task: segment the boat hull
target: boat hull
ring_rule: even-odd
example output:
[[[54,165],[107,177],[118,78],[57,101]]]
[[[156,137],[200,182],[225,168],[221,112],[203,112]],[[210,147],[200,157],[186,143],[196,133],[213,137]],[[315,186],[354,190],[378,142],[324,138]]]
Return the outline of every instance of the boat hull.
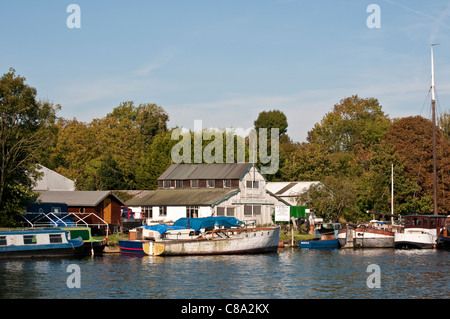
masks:
[[[437,248],[440,249],[446,250],[450,250],[450,237],[444,236],[441,235],[438,240],[437,244]]]
[[[28,258],[72,257],[82,256],[84,251],[83,246],[83,241],[80,239],[72,239],[69,243],[58,245],[40,245],[32,247],[17,246],[15,247],[2,247],[0,250],[0,259]]]
[[[432,234],[426,233],[419,231],[408,231],[410,232],[398,233],[395,234],[395,248],[400,249],[431,249],[436,248],[436,238]]]
[[[315,249],[326,248],[339,248],[339,240],[337,239],[333,239],[331,240],[319,240],[303,241],[299,241],[299,244],[301,248]]]
[[[170,240],[164,241],[143,243],[143,250],[149,255],[173,256],[192,255],[213,255],[236,254],[246,254],[259,253],[276,252],[278,248],[280,235],[280,227],[274,227],[272,228],[262,228],[236,232],[229,237],[219,238],[217,233],[215,238],[205,238],[182,240]]]
[[[143,245],[149,243],[149,241],[145,240],[119,240],[119,245],[120,251],[123,253],[132,254],[143,255],[147,255],[144,251]]]
[[[369,228],[349,228],[340,230],[338,234],[338,239],[341,247],[346,248],[394,248],[395,244],[394,242],[395,234],[394,232]]]

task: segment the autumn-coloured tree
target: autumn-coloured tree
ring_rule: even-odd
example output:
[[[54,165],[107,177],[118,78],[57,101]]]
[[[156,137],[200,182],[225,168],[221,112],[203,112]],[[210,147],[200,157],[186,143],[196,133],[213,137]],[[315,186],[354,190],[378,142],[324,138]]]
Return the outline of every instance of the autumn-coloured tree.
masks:
[[[417,186],[415,192],[409,196],[414,200],[410,213],[433,214],[432,200],[433,196],[433,153],[432,130],[432,122],[420,116],[402,118],[396,121],[389,130],[386,135],[386,142],[393,146],[394,152],[400,156],[401,160],[405,165],[405,174],[407,178],[414,182]],[[445,139],[442,131],[437,129],[437,157],[438,211],[442,214],[447,214],[450,209],[450,145]]]

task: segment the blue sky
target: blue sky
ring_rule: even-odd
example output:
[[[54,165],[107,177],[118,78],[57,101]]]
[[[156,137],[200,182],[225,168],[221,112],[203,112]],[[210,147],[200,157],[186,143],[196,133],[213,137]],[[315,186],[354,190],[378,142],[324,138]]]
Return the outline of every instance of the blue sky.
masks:
[[[450,104],[450,1],[383,0],[311,1],[298,0],[156,1],[80,1],[23,1],[0,1],[0,27],[1,31],[0,70],[2,75],[12,67],[21,75],[27,77],[27,83],[37,89],[39,97],[61,105],[60,116],[85,121],[103,117],[122,102],[156,103],[166,110],[170,118],[169,127],[179,126],[193,129],[194,120],[203,120],[203,128],[250,128],[261,111],[275,109],[283,111],[288,117],[288,134],[296,142],[305,141],[307,133],[343,98],[353,95],[377,98],[385,111],[391,118],[418,115],[429,117],[430,57],[430,43],[441,43],[435,48],[436,82],[439,112],[448,112]],[[72,2],[81,8],[81,28],[68,29],[66,21],[70,14],[65,11]],[[370,14],[365,10],[372,2],[380,7],[380,28],[368,28],[366,21]]]

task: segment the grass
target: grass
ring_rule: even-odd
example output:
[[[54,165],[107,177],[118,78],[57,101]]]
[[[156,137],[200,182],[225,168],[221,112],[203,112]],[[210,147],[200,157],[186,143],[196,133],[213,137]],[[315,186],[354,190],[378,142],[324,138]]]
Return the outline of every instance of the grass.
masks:
[[[111,246],[118,246],[118,241],[122,239],[128,239],[128,234],[117,234],[117,233],[108,236],[108,245]]]

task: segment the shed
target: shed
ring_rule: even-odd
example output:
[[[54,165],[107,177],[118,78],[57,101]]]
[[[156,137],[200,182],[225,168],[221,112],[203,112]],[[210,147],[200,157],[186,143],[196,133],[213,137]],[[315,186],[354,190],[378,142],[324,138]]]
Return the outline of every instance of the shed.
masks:
[[[121,211],[121,206],[125,205],[121,199],[120,199],[110,191],[38,191],[39,195],[38,201],[42,203],[53,203],[58,202],[67,204],[69,214],[70,213],[93,213],[109,224],[118,226],[120,225]],[[96,222],[92,222],[94,225]]]

